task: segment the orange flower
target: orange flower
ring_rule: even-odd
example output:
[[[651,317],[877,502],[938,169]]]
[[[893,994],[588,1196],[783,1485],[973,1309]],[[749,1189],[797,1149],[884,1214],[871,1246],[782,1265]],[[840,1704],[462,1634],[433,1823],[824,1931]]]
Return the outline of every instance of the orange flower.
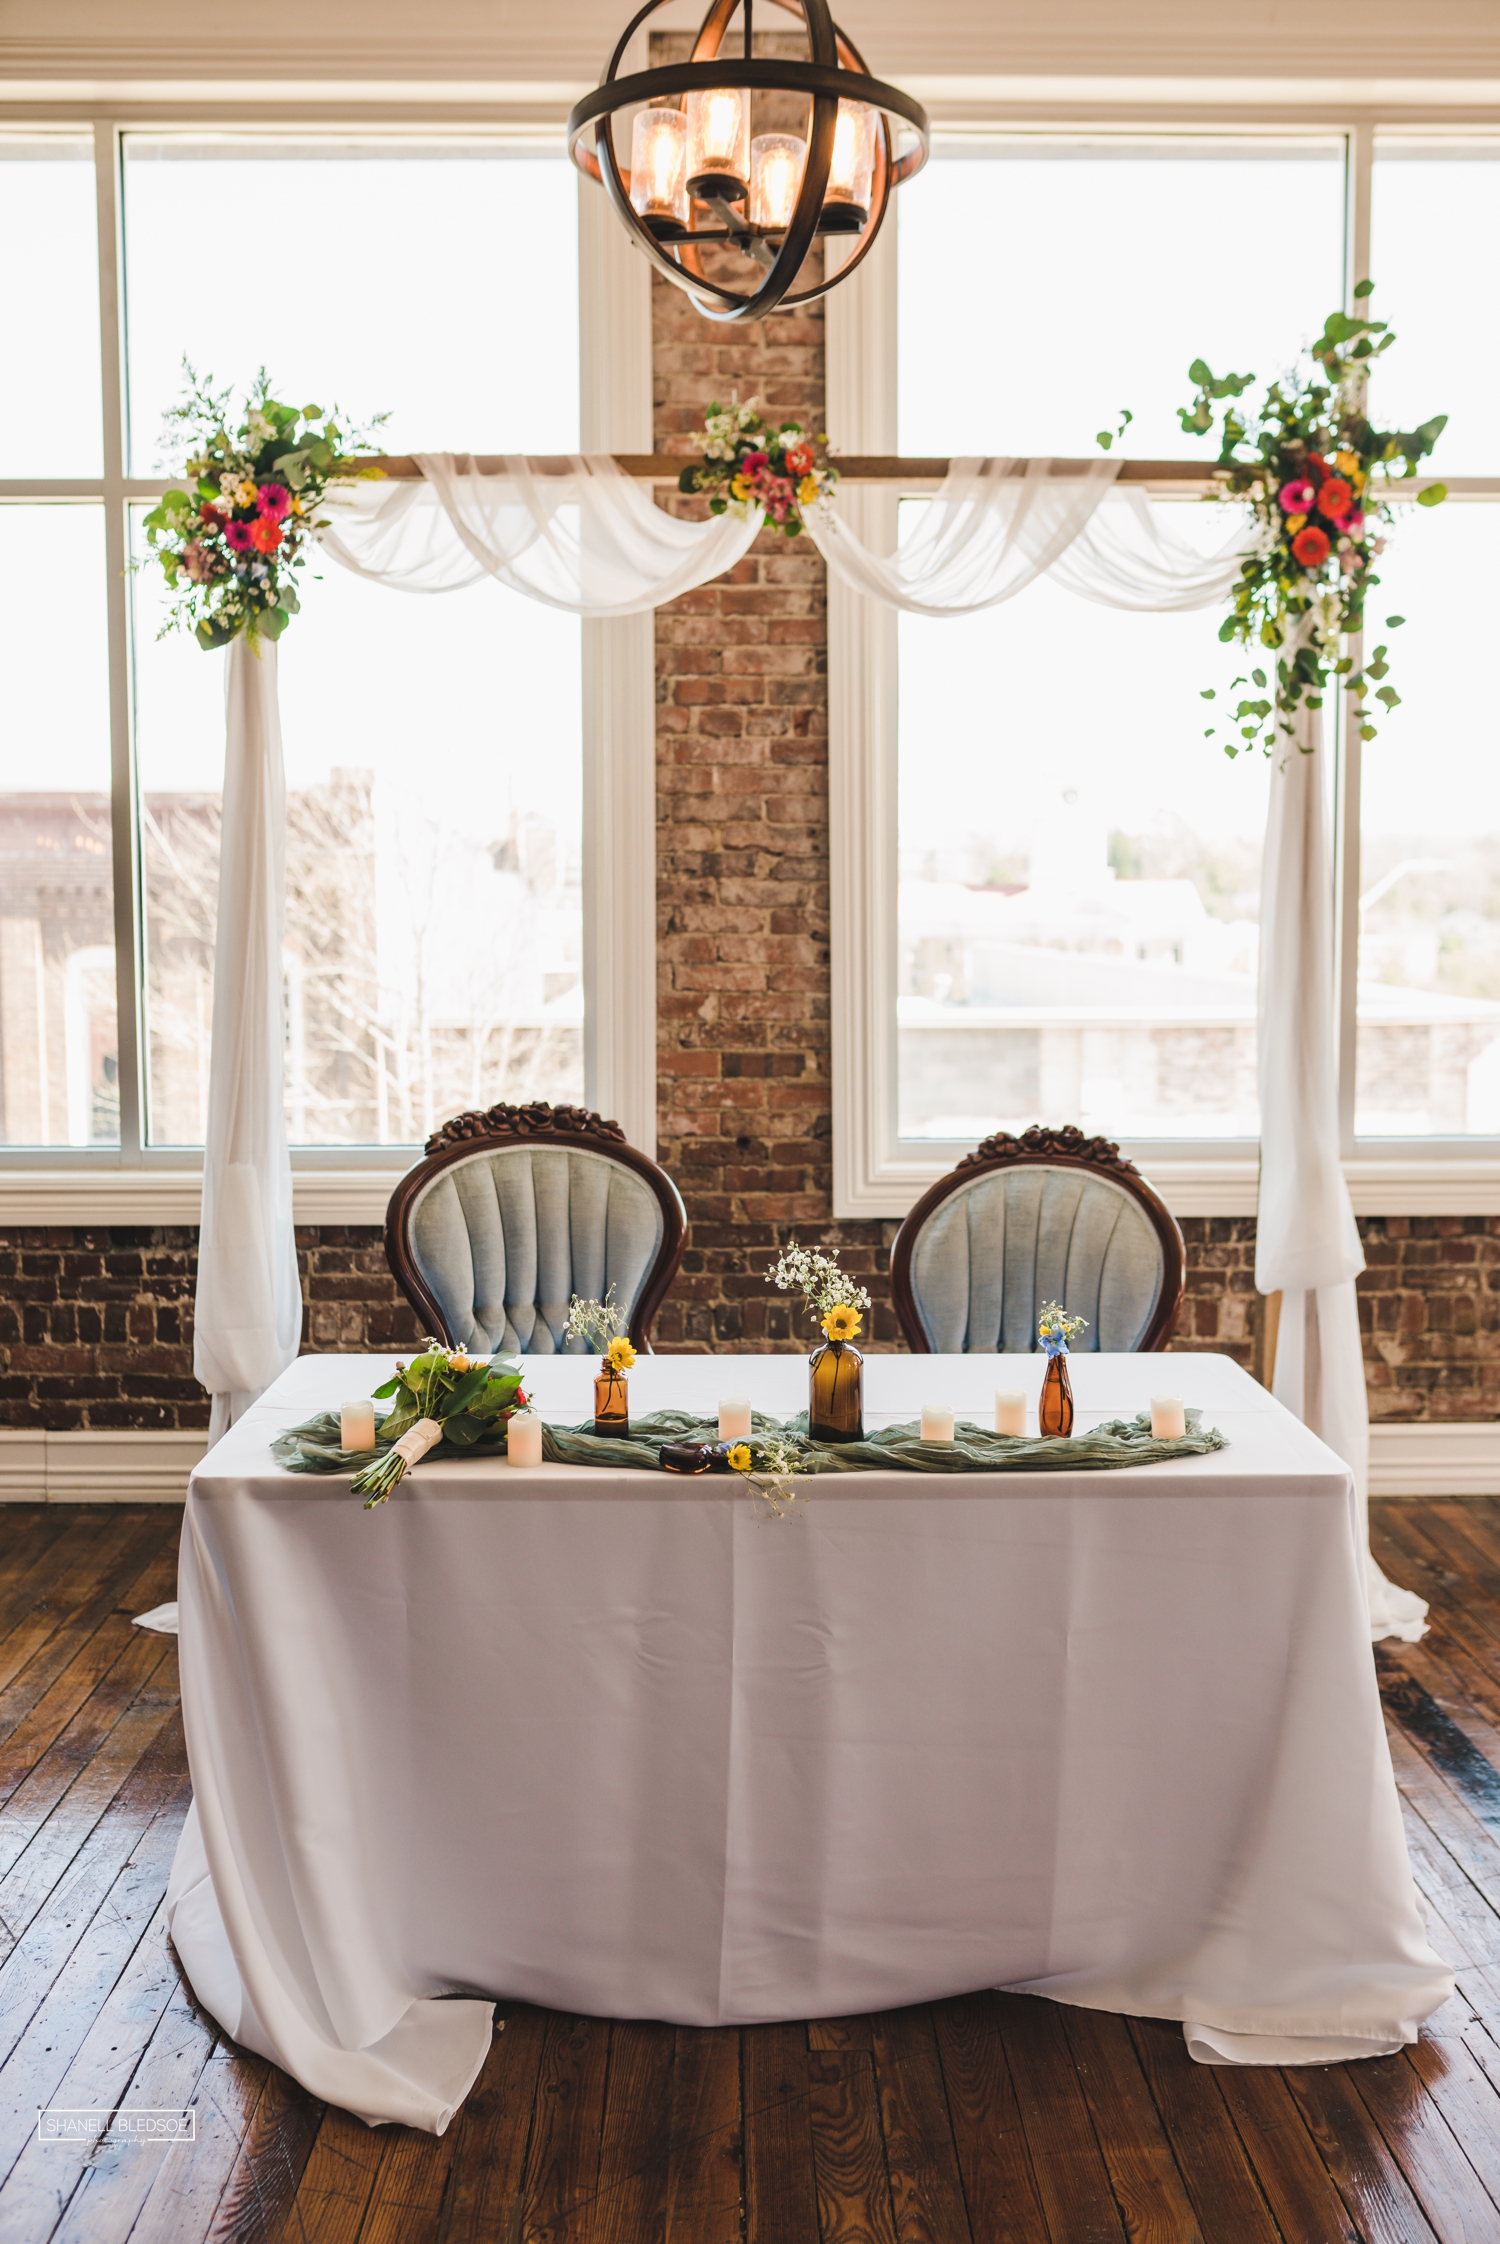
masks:
[[[281,543],[283,535],[281,521],[269,515],[260,515],[250,526],[250,541],[256,550],[264,554],[274,553]]]
[[[1353,500],[1353,492],[1348,482],[1337,476],[1331,476],[1324,482],[1317,496],[1317,509],[1324,517],[1336,521],[1341,520],[1348,512]]]
[[[1310,569],[1320,566],[1327,559],[1330,549],[1330,542],[1326,533],[1315,525],[1308,525],[1292,540],[1292,553],[1299,563]]]

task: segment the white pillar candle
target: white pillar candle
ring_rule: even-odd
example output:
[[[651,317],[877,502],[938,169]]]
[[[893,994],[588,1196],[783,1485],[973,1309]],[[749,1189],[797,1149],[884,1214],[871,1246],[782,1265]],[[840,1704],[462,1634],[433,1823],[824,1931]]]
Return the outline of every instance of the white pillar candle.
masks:
[[[748,1398],[735,1398],[720,1401],[718,1405],[718,1432],[720,1441],[748,1440],[752,1433],[752,1416],[751,1403]]]
[[[376,1439],[374,1404],[370,1398],[362,1398],[342,1404],[340,1412],[341,1446],[345,1451],[356,1452],[374,1450]]]
[[[1026,1432],[1026,1397],[1023,1391],[997,1391],[995,1395],[995,1431],[1000,1436],[1024,1437]]]
[[[511,1466],[534,1468],[542,1463],[542,1420],[534,1411],[512,1414],[508,1422],[506,1462]]]
[[[1170,1395],[1160,1395],[1151,1397],[1151,1431],[1154,1438],[1165,1439],[1180,1439],[1186,1434],[1185,1409],[1182,1398]]]
[[[924,1404],[921,1414],[921,1438],[925,1441],[942,1441],[951,1442],[954,1438],[955,1415],[952,1409]]]

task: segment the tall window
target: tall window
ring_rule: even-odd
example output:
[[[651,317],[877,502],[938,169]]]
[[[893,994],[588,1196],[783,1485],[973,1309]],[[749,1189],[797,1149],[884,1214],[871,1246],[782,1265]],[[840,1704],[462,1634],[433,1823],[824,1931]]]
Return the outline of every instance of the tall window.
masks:
[[[162,413],[181,394],[184,361],[240,398],[264,359],[280,397],[390,416],[375,435],[381,449],[561,452],[578,446],[576,191],[568,162],[479,138],[125,133],[119,180],[124,431],[113,479],[82,503],[59,482],[110,473],[100,400],[93,146],[85,139],[0,143],[0,208],[10,240],[39,245],[19,311],[30,333],[55,337],[63,393],[45,354],[8,353],[0,382],[33,384],[2,422],[37,433],[24,459],[0,461],[0,476],[39,479],[38,503],[0,506],[0,580],[22,653],[21,722],[0,734],[0,1117],[10,1146],[119,1144],[122,1078],[134,1086],[125,1152],[201,1144],[205,1119],[222,787],[224,658],[162,628],[164,588],[153,569],[131,576],[123,632],[107,633],[106,510],[124,504],[126,550],[142,554],[141,519],[175,461],[162,447]],[[279,649],[288,792],[285,979],[288,1128],[294,1145],[338,1147],[411,1144],[459,1108],[513,1096],[583,1098],[580,642],[577,622],[482,585],[441,599],[399,595],[312,560],[301,615]],[[184,214],[219,209],[287,244],[285,271],[184,255]],[[139,903],[116,916],[110,883],[124,821]],[[130,721],[129,756],[110,752],[111,659]],[[139,1026],[129,1050],[116,1033],[116,976],[133,999],[117,1015]],[[113,957],[116,924],[131,934],[130,956]]]
[[[901,1140],[956,1142],[1041,1119],[1148,1141],[1253,1137],[1258,1128],[1254,1030],[1259,874],[1268,777],[1259,757],[1229,763],[1204,737],[1205,688],[1224,689],[1239,667],[1217,640],[1219,612],[1137,616],[1086,604],[1041,582],[998,610],[967,621],[899,620],[899,794],[898,1129]],[[1191,360],[1270,377],[1341,296],[1345,153],[1340,139],[1030,136],[935,161],[918,187],[900,199],[899,402],[901,452],[1082,455],[1129,408],[1128,451],[1141,458],[1191,453],[1172,408],[1189,400]],[[1171,523],[1214,549],[1227,535],[1224,515],[1174,502]],[[983,287],[971,286],[973,228],[983,212],[1005,244]],[[1243,209],[1296,211],[1295,227],[1246,230]]]

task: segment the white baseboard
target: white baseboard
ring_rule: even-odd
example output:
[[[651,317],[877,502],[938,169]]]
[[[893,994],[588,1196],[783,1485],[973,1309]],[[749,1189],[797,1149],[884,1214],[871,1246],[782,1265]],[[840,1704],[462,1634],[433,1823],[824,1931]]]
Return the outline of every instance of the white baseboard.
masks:
[[[1500,1494],[1500,1421],[1475,1422],[1374,1424],[1370,1429],[1370,1497],[1462,1497]]]
[[[189,1475],[207,1449],[202,1432],[46,1432],[0,1429],[0,1502],[183,1502]],[[1500,1495],[1500,1422],[1374,1424],[1371,1429],[1370,1490],[1371,1497]]]
[[[0,1503],[184,1502],[189,1475],[207,1450],[206,1434],[192,1431],[50,1432],[0,1429]]]

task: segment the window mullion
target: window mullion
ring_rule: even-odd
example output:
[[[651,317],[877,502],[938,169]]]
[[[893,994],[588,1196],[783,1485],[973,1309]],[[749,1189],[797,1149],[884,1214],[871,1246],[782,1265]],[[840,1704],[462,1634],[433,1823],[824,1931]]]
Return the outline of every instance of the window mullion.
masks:
[[[111,122],[95,122],[94,143],[97,204],[104,473],[105,546],[111,769],[110,782],[121,1156],[126,1165],[139,1164],[143,1140],[143,1114],[140,1027],[141,960],[136,792],[131,717],[129,626],[126,589],[125,401],[119,133]]]
[[[1362,748],[1356,697],[1346,694],[1340,697],[1335,797],[1336,907],[1336,955],[1335,962],[1340,1148],[1345,1159],[1354,1153],[1356,1088]],[[1354,287],[1369,276],[1373,154],[1373,127],[1367,122],[1354,125],[1349,132],[1346,181],[1345,309],[1355,309]],[[1357,673],[1363,660],[1363,637],[1348,638],[1344,647]]]

